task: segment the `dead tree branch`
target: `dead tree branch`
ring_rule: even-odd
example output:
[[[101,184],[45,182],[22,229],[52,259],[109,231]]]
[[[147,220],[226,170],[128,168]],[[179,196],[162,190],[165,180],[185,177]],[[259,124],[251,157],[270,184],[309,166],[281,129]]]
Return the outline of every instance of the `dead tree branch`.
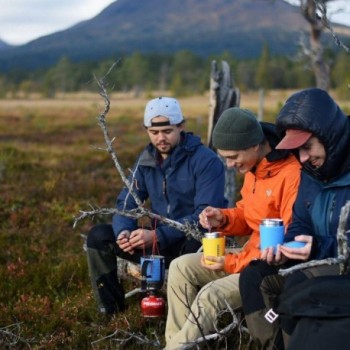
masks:
[[[304,55],[309,60],[316,79],[316,86],[327,91],[330,87],[330,68],[331,62],[325,58],[323,45],[321,41],[321,36],[325,29],[329,30],[336,45],[340,47],[349,53],[350,49],[344,44],[335,33],[335,32],[327,17],[327,0],[300,0],[300,7],[301,13],[304,18],[309,24],[309,36],[308,34],[309,42],[307,46],[306,46],[304,41],[301,41],[300,47]]]
[[[289,275],[295,272],[306,268],[324,265],[333,265],[340,264],[340,274],[344,274],[348,272],[349,268],[349,254],[348,241],[346,227],[347,221],[350,211],[350,201],[347,201],[345,205],[342,207],[339,219],[339,223],[337,231],[337,235],[338,255],[336,258],[330,258],[319,260],[313,260],[303,263],[299,264],[287,269],[280,269],[279,272],[280,275],[285,276]]]
[[[242,326],[242,319],[239,313],[231,307],[225,299],[226,308],[219,313],[216,320],[214,322],[214,326],[216,331],[217,332],[206,336],[205,337],[206,340],[221,340],[228,337],[232,333],[234,329],[239,328],[239,334],[240,338],[239,343],[240,343],[239,348],[241,347],[242,343],[242,337],[243,333],[250,335],[248,328]],[[222,329],[218,328],[218,321],[221,316],[228,313],[232,316],[232,322]],[[205,339],[200,338],[196,340],[197,345],[198,344]],[[249,343],[252,341],[251,337]],[[248,347],[249,349],[249,344]]]
[[[349,269],[349,253],[347,233],[346,228],[347,220],[349,216],[350,210],[350,201],[347,201],[345,205],[342,207],[337,232],[338,257],[342,257],[344,259],[340,263],[340,274],[347,274]]]
[[[158,222],[162,222],[170,227],[178,229],[184,232],[188,236],[194,237],[195,239],[200,240],[202,236],[198,226],[188,223],[182,224],[178,222],[159,215],[154,213],[147,209],[142,206],[131,210],[119,210],[116,208],[101,208],[93,209],[89,211],[80,211],[81,214],[79,216],[75,217],[75,221],[73,227],[75,227],[79,221],[91,217],[102,215],[111,215],[116,214],[135,219],[139,219],[143,217],[148,217],[157,220]]]
[[[185,284],[185,289],[183,293],[184,295],[184,299],[180,297],[177,292],[173,289],[174,294],[175,294],[178,299],[189,311],[189,316],[187,316],[188,321],[191,315],[194,321],[190,321],[196,326],[197,326],[202,336],[203,337],[199,339],[203,339],[200,343],[205,343],[208,349],[209,349],[209,343],[208,345],[206,338],[205,340],[205,335],[202,327],[199,321],[199,319],[201,315],[201,309],[200,305],[198,305],[198,309],[199,311],[198,315],[195,314],[192,309],[190,300],[188,298],[187,288],[187,284]],[[189,343],[181,345],[181,349],[189,349],[193,347],[196,343],[192,342]],[[203,290],[202,289],[199,293],[203,292]]]
[[[104,137],[107,147],[107,151],[111,156],[114,162],[114,164],[118,172],[121,177],[123,182],[127,187],[130,193],[139,207],[142,207],[143,205],[141,201],[135,192],[132,184],[125,175],[123,169],[120,165],[117,155],[112,145],[115,139],[111,139],[109,136],[106,119],[108,113],[110,109],[110,100],[106,85],[106,78],[111,71],[117,63],[114,63],[111,67],[107,73],[103,78],[99,79],[95,76],[95,79],[100,89],[100,94],[103,99],[105,104],[105,108],[100,114],[98,118],[99,123],[98,123],[103,132]]]
[[[198,328],[202,336],[195,340],[187,343],[182,344],[180,348],[182,350],[187,350],[195,348],[203,348],[204,345],[207,349],[211,349],[209,342],[215,340],[220,341],[224,339],[227,339],[234,329],[238,328],[240,336],[240,343],[242,343],[242,334],[245,333],[249,335],[248,329],[241,324],[242,321],[239,313],[231,307],[225,299],[226,308],[219,313],[213,323],[213,327],[216,332],[208,335],[205,335],[199,320],[203,315],[201,314],[202,310],[201,306],[197,304],[197,307],[199,311],[198,315],[194,314],[194,313],[191,307],[191,303],[188,298],[187,287],[185,283],[184,297],[180,296],[173,288],[174,293],[180,302],[189,310],[188,320],[191,315],[193,319],[192,324]],[[218,325],[220,317],[229,312],[232,318],[232,322],[225,327],[221,329]],[[198,293],[203,293],[206,288],[210,288],[210,284],[205,287]]]
[[[311,267],[313,267],[325,265],[333,265],[338,264],[344,261],[342,256],[337,258],[330,258],[319,260],[312,260],[308,262],[299,264],[287,269],[280,269],[278,273],[282,276],[286,276],[291,274],[297,271],[305,269]]]
[[[320,13],[320,19],[322,23],[330,32],[334,40],[335,44],[345,50],[348,54],[350,53],[350,49],[341,41],[334,31],[334,30],[328,19],[327,12],[327,7],[324,1],[322,0],[315,0],[316,8],[318,13]]]
[[[30,344],[34,343],[34,339],[26,339],[24,338],[20,335],[21,331],[21,323],[14,323],[16,324],[12,324],[5,327],[0,328],[0,348],[13,348],[19,346],[20,343],[21,345],[21,349],[25,344],[28,348],[32,348]]]
[[[135,342],[140,345],[145,346],[151,346],[155,349],[159,349],[163,348],[163,347],[155,332],[154,334],[156,338],[155,340],[151,340],[141,333],[137,332],[137,333],[126,331],[119,329],[116,330],[116,331],[111,334],[107,336],[91,342],[91,345],[96,345],[96,344],[106,340],[110,340],[122,346],[126,346],[127,343],[131,342]]]

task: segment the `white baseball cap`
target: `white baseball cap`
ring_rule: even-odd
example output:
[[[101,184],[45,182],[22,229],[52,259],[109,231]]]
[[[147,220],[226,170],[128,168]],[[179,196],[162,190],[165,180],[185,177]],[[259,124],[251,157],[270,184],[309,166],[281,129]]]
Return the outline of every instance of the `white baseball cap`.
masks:
[[[162,123],[162,125],[176,125],[182,123],[184,120],[179,102],[176,99],[168,97],[158,97],[148,102],[145,108],[144,117],[144,123],[145,127],[156,126],[152,124],[152,119],[158,116],[163,116],[169,119],[169,123]]]

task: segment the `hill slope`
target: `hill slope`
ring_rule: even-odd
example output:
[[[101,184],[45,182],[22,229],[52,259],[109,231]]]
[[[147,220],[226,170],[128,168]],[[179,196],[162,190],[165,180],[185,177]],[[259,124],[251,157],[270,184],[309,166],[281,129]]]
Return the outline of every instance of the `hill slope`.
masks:
[[[15,67],[30,68],[47,67],[53,64],[64,55],[75,61],[84,60],[95,60],[113,56],[116,57],[136,51],[143,52],[172,53],[180,50],[187,49],[204,56],[221,53],[226,50],[239,58],[248,58],[260,55],[263,44],[267,41],[272,53],[289,54],[296,50],[296,46],[290,43],[296,43],[301,28],[307,28],[307,24],[299,13],[299,8],[282,1],[252,0],[134,0],[118,0],[110,5],[98,15],[90,20],[82,22],[68,29],[40,38],[22,46],[6,50],[0,57],[0,70],[7,70]]]
[[[0,51],[2,51],[10,48],[12,47],[14,47],[8,44],[2,40],[0,38]]]

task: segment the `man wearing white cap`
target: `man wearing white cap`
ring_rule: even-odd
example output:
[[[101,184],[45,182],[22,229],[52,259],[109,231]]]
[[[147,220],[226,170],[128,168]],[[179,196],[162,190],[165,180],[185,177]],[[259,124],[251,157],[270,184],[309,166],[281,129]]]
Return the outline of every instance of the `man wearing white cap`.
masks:
[[[150,144],[145,148],[136,161],[132,174],[135,191],[142,202],[149,200],[152,212],[167,218],[183,223],[198,224],[198,217],[201,211],[209,205],[220,207],[224,207],[228,204],[224,196],[224,189],[225,179],[223,163],[214,152],[202,144],[199,137],[184,131],[184,120],[180,105],[176,99],[168,97],[160,97],[151,100],[147,103],[144,114],[144,125],[150,139]],[[201,243],[193,239],[187,239],[183,231],[165,225],[160,222],[153,222],[152,227],[147,229],[139,226],[137,220],[117,214],[113,217],[113,225],[103,224],[95,226],[90,230],[87,240],[87,250],[89,270],[94,294],[100,311],[110,315],[124,309],[124,294],[122,286],[118,282],[116,256],[138,263],[142,256],[152,254],[156,244],[157,253],[165,257],[167,266],[176,256],[197,251]],[[125,187],[118,196],[116,206],[120,210],[131,210],[138,207],[132,196]]]

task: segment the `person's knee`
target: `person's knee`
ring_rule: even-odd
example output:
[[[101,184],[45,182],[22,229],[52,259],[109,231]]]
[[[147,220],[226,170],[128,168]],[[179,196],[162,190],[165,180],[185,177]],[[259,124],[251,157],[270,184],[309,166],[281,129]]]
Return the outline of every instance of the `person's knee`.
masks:
[[[255,277],[259,275],[257,267],[253,265],[248,265],[240,274],[240,278],[239,282],[240,284],[244,284],[255,279]]]
[[[306,275],[302,272],[300,271],[298,271],[294,273],[287,278],[284,285],[284,289],[287,290],[304,281],[308,279]]]
[[[169,273],[168,275],[171,279],[171,275],[172,277],[184,264],[185,263],[183,255],[179,257],[174,259],[170,262],[169,269]]]
[[[187,254],[174,259],[171,262],[169,267],[168,280],[168,284],[177,284],[181,281],[181,284],[185,280],[195,283],[195,280],[192,281],[193,277],[195,274],[196,269],[198,269],[198,264],[200,264],[200,258],[195,254]]]
[[[106,242],[110,242],[115,240],[112,225],[104,224],[100,224],[91,228],[91,229],[88,234],[86,243],[88,248],[101,250],[105,249]]]
[[[240,298],[239,291],[234,289],[230,290],[229,296],[224,290],[223,292],[223,287],[220,279],[212,282],[207,283],[206,285],[201,288],[197,295],[197,300],[192,304],[197,304],[201,307],[205,308],[208,307],[212,310],[221,311],[227,308],[227,304],[231,304],[232,306],[236,306],[236,300]]]
[[[172,260],[169,265],[169,271],[175,269],[177,264],[177,260],[180,258],[176,258]]]
[[[190,267],[194,262],[194,254],[185,254],[187,255],[183,255],[172,260],[169,267],[169,271],[173,270],[177,270],[186,267]]]
[[[216,303],[218,300],[215,288],[213,288],[213,286],[209,284],[207,284],[200,289],[197,295],[198,302],[201,306],[204,303],[208,303],[212,304],[213,300],[212,299],[214,295],[215,301]]]
[[[245,268],[240,274],[239,282],[239,286],[241,293],[249,292],[250,288],[251,290],[252,285],[256,286],[260,286],[261,283],[264,277],[264,271],[265,267],[264,267],[262,262],[258,263],[252,263]]]

